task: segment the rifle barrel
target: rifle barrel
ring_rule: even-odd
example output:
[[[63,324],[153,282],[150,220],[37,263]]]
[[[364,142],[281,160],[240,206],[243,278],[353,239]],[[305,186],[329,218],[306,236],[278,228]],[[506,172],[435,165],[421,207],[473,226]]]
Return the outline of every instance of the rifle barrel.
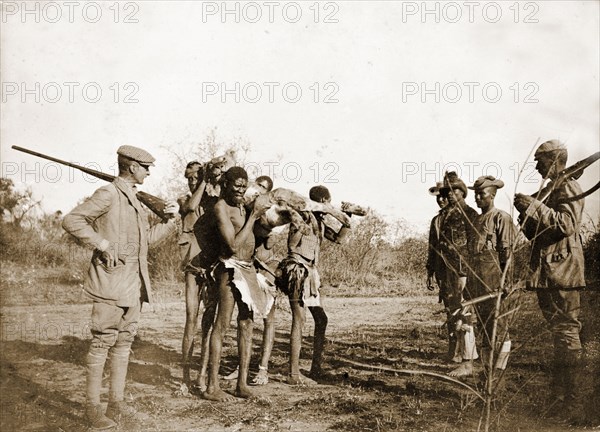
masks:
[[[77,169],[88,174],[109,182],[111,182],[114,180],[115,176],[108,174],[89,168],[85,167],[63,160],[50,156],[28,149],[19,146],[13,145],[12,148],[19,151],[52,161],[61,164]]]
[[[13,145],[12,148],[19,151],[26,153],[64,165],[77,169],[85,173],[101,179],[108,182],[112,182],[115,178],[115,176],[59,159],[25,148],[19,146]],[[166,205],[165,201],[159,198],[139,190],[136,195],[139,200],[164,221],[165,221],[171,217],[171,215],[165,214],[164,210]]]

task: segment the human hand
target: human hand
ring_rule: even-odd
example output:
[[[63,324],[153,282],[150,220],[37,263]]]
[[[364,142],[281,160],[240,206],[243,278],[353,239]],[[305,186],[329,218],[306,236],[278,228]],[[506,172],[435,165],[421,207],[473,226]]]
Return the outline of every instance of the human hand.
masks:
[[[517,193],[516,195],[515,193],[514,204],[515,208],[521,213],[525,212],[533,202],[534,198],[528,195]]]
[[[107,268],[111,268],[116,266],[117,264],[117,257],[112,255],[111,253],[106,250],[101,252],[98,258],[102,264],[104,264]]]
[[[431,275],[427,277],[427,289],[431,291],[433,291],[435,290],[434,283],[434,279],[433,275]]]
[[[267,210],[271,207],[270,199],[268,193],[263,195],[258,195],[254,201],[253,209],[252,211],[254,215],[258,218],[265,214]]]
[[[167,202],[164,209],[164,213],[170,217],[172,217],[176,216],[179,212],[179,205],[177,202],[173,201],[168,201],[170,202]]]

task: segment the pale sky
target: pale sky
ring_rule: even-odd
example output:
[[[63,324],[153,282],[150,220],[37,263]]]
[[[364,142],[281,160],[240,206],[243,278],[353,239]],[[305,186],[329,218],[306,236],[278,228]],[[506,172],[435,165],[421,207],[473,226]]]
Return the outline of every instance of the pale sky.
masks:
[[[142,189],[150,193],[160,193],[169,179],[172,154],[201,141],[213,127],[224,142],[241,137],[252,145],[248,160],[268,175],[270,162],[276,162],[276,184],[306,194],[315,182],[328,185],[335,201],[352,201],[372,208],[390,220],[403,218],[422,231],[438,208],[426,190],[442,177],[444,169],[457,169],[468,185],[483,173],[499,176],[507,184],[498,194],[496,206],[510,212],[517,174],[536,142],[556,138],[566,141],[572,163],[599,151],[600,94],[599,85],[599,2],[589,1],[481,2],[471,8],[463,2],[311,2],[139,2],[115,3],[3,2],[1,24],[1,79],[2,83],[1,154],[2,176],[12,178],[19,186],[30,185],[46,211],[68,210],[103,183],[86,181],[82,176],[11,149],[17,145],[114,173],[117,148],[124,143],[145,148],[158,159]],[[516,191],[530,193],[537,190],[539,177],[529,164]],[[584,190],[599,181],[600,169],[598,163],[580,179]],[[599,196],[599,192],[586,199],[586,211],[598,221]],[[475,206],[472,192],[466,202]],[[123,103],[126,96],[138,102]],[[94,102],[98,88],[103,94]]]

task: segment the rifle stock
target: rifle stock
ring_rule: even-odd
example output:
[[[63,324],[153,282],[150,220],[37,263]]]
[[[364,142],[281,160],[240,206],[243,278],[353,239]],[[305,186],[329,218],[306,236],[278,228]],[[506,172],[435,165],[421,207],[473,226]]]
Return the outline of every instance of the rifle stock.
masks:
[[[561,171],[556,180],[546,187],[537,193],[531,195],[538,200],[544,202],[553,190],[559,185],[570,178],[577,179],[583,174],[584,170],[599,159],[600,159],[600,152],[596,152],[590,156],[577,162]],[[574,197],[578,199],[583,198],[586,194],[582,194],[582,196]]]
[[[73,168],[100,179],[111,183],[115,178],[115,176],[69,162],[56,158],[28,149],[14,145],[11,147],[16,150],[42,158]],[[142,191],[138,191],[136,195],[139,201],[141,202],[160,218],[165,221],[172,216],[164,212],[166,204],[164,200],[162,199]]]

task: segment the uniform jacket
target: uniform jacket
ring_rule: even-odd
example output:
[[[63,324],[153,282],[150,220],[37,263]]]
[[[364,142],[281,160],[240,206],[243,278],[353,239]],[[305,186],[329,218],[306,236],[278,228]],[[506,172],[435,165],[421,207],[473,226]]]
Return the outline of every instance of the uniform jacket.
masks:
[[[511,217],[508,213],[496,208],[492,208],[487,212],[478,216],[474,221],[474,239],[470,243],[471,253],[470,268],[470,277],[468,277],[468,285],[471,296],[476,297],[491,292],[497,291],[500,287],[503,272],[513,247],[516,235],[516,231]],[[504,288],[510,282],[507,277]]]
[[[526,237],[532,241],[531,269],[533,273],[531,278],[528,282],[528,288],[556,288],[563,289],[585,287],[584,266],[584,257],[580,230],[584,205],[584,199],[568,202],[564,201],[583,192],[576,180],[570,179],[563,182],[552,191],[544,203],[534,200],[521,217],[526,219],[523,227]]]
[[[469,249],[469,245],[473,240],[475,235],[473,222],[478,215],[477,211],[470,207],[464,201],[450,207],[441,218],[440,231],[440,243],[441,256],[447,269],[459,276],[467,276],[468,271]]]
[[[118,176],[112,183],[97,189],[90,198],[75,208],[63,218],[63,228],[86,245],[95,248],[90,267],[84,282],[84,290],[95,301],[124,306],[135,306],[140,300],[148,302],[153,301],[147,261],[148,245],[160,241],[168,235],[176,232],[177,226],[173,219],[166,223],[162,223],[150,228],[147,220],[147,216],[135,194],[135,190]],[[108,269],[99,259],[102,250],[107,250],[114,256],[118,257],[118,265]]]
[[[440,243],[440,235],[441,223],[444,216],[444,210],[440,210],[438,214],[431,220],[429,232],[428,247],[428,256],[426,266],[428,276],[435,275],[438,282],[444,279],[445,265],[441,256]]]

